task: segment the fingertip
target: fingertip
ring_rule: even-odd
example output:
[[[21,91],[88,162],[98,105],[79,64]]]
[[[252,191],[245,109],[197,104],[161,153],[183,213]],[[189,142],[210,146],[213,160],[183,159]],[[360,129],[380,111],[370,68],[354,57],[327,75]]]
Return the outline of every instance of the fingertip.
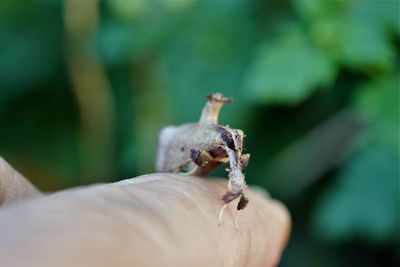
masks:
[[[199,236],[206,234],[203,239],[196,238],[194,242],[206,244],[212,240],[215,247],[209,251],[212,255],[208,255],[204,248],[203,253],[204,258],[214,255],[216,250],[225,263],[234,264],[233,266],[275,266],[279,261],[282,252],[287,243],[290,233],[290,216],[286,207],[280,202],[271,198],[268,193],[260,188],[249,187],[245,193],[250,202],[244,210],[236,211],[237,200],[232,201],[224,208],[224,204],[221,198],[227,189],[227,180],[221,179],[204,179],[195,177],[172,174],[153,174],[135,179],[134,185],[157,191],[161,190],[164,194],[163,203],[167,203],[173,195],[181,195],[182,202],[175,204],[174,209],[169,211],[170,215],[175,214],[171,227],[178,230],[182,233],[190,229],[190,235],[185,232],[184,236],[190,236],[195,233]],[[146,190],[150,202],[154,201],[160,193],[150,197],[151,193]],[[185,225],[180,223],[183,218],[187,218]],[[221,219],[221,210],[225,211]],[[238,228],[235,220],[237,214]],[[190,238],[184,241],[190,243]]]
[[[241,233],[237,233],[234,220],[236,211],[236,199],[227,206],[220,226],[225,230],[227,234],[235,236],[239,239],[238,243],[239,247],[237,251],[242,255],[246,254],[245,266],[275,266],[279,261],[283,250],[287,244],[291,230],[291,218],[288,210],[283,203],[272,198],[268,192],[263,188],[258,186],[249,186],[245,193],[246,197],[250,200],[246,208],[238,212],[238,227]],[[222,179],[214,179],[212,180],[204,180],[204,183],[208,183],[210,188],[216,191],[216,194],[221,196],[227,191],[227,181]],[[220,199],[215,200],[220,202]]]
[[[246,266],[276,266],[287,243],[290,235],[291,225],[290,213],[286,207],[280,202],[271,198],[268,194],[262,193],[258,190],[256,191],[248,190],[247,195],[251,202],[249,204],[248,213],[242,215],[248,217],[242,222],[249,225],[248,228],[252,233],[251,235],[253,247],[249,252],[250,259],[253,259],[252,263]]]

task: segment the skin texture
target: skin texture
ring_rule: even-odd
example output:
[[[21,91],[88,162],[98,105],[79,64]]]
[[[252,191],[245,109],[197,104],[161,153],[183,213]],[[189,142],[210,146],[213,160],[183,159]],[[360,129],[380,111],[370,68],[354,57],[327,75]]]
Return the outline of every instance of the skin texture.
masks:
[[[290,230],[290,221],[288,212],[281,204],[264,195],[249,189],[245,192],[253,204],[240,213],[238,220],[240,231],[236,231],[233,219],[236,211],[234,206],[227,207],[223,224],[218,228],[216,215],[221,207],[220,196],[226,191],[226,180],[211,180],[173,174],[156,173],[122,181],[112,184],[97,185],[71,189],[43,196],[36,194],[6,194],[1,190],[5,205],[0,206],[0,257],[2,266],[174,266],[275,266],[279,260],[281,253],[287,242]],[[4,186],[4,180],[11,176],[15,177],[7,182],[8,186],[19,192],[32,187],[29,183],[20,183],[19,179],[26,181],[21,175],[14,175],[15,171],[0,159],[0,165],[9,167],[0,169],[0,185]],[[25,199],[17,201],[16,195]],[[14,182],[19,186],[10,186]],[[12,195],[12,201],[6,201]]]
[[[11,167],[1,156],[0,159],[0,206],[20,200],[27,198],[32,198],[37,197],[42,195],[29,181],[18,172]]]

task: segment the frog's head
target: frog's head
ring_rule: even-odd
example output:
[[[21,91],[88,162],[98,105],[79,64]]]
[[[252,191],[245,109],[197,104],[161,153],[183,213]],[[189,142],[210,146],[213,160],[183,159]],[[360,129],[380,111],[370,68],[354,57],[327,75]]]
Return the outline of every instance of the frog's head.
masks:
[[[241,152],[243,149],[243,139],[245,135],[243,131],[239,129],[233,129],[228,126],[221,126],[219,129],[222,141],[231,149],[237,152]]]

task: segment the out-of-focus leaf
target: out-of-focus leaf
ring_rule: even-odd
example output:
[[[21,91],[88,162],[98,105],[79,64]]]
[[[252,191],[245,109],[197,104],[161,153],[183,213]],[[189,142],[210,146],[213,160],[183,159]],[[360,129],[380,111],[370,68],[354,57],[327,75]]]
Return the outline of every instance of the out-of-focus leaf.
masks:
[[[351,22],[338,22],[338,35],[340,31],[341,33],[336,37],[341,39],[339,50],[340,61],[346,65],[353,68],[361,67],[367,70],[378,68],[382,70],[391,70],[395,58],[395,54],[384,31],[381,30],[374,20],[369,20],[364,22],[357,21]]]
[[[174,123],[179,123],[198,120],[200,112],[206,100],[206,93],[218,92],[234,97],[237,101],[223,108],[220,123],[228,123],[237,127],[238,123],[243,122],[247,109],[240,106],[247,100],[241,96],[246,94],[242,86],[242,77],[246,61],[253,45],[254,24],[251,20],[251,11],[247,1],[235,0],[233,1],[200,1],[194,10],[189,12],[188,23],[180,23],[176,33],[167,46],[163,46],[160,67],[160,74],[165,81],[163,84],[168,91],[170,98],[171,117]],[[240,21],[240,23],[231,24],[235,21]]]
[[[157,10],[153,12],[149,12],[130,23],[121,24],[119,21],[114,18],[110,19],[104,21],[97,35],[97,42],[102,56],[106,65],[137,62],[152,56],[154,52],[158,50],[158,46],[162,43],[167,41],[169,36],[173,32],[176,21],[175,19],[171,19],[167,20],[168,14]]]
[[[0,6],[0,109],[17,97],[33,89],[51,76],[52,72],[59,70],[62,63],[61,27],[60,10],[60,4],[55,2],[48,4],[46,9],[38,7],[31,1],[22,2],[14,1],[1,1]]]
[[[51,71],[55,63],[54,50],[49,52],[46,38],[42,38],[45,36],[37,36],[37,34],[32,32],[23,32],[20,37],[16,34],[12,36],[1,36],[3,41],[0,46],[0,80],[3,88],[6,87],[14,87],[25,88],[37,82]]]
[[[376,242],[383,242],[391,240],[398,234],[398,225],[399,205],[398,201],[399,165],[399,161],[389,153],[382,150],[374,149],[370,149],[360,154],[347,164],[337,178],[337,184],[331,187],[321,196],[316,209],[314,220],[315,232],[319,238],[335,241],[342,241],[354,238],[361,238]]]
[[[355,109],[358,113],[365,121],[367,123],[362,144],[365,146],[378,146],[390,151],[399,156],[399,150],[400,144],[399,135],[399,124],[400,120],[399,115],[399,77],[397,76],[381,78],[371,83],[367,83],[360,88],[354,100]]]
[[[159,1],[161,2],[169,9],[173,11],[180,12],[184,11],[192,7],[199,0],[162,0],[164,1]]]
[[[4,112],[0,118],[0,125],[5,125],[0,132],[0,154],[14,163],[22,173],[26,173],[33,183],[43,190],[52,190],[64,188],[67,186],[75,185],[83,181],[78,179],[80,172],[78,139],[80,134],[77,130],[76,113],[72,108],[74,107],[73,97],[68,89],[59,87],[56,91],[52,87],[42,90],[36,90],[27,95],[19,97],[13,101],[13,105]],[[43,103],[43,99],[48,100]]]
[[[297,9],[300,14],[308,24],[316,44],[328,51],[332,57],[341,63],[349,67],[369,72],[377,69],[383,71],[387,71],[391,69],[395,60],[395,53],[390,41],[390,33],[395,32],[399,33],[400,28],[398,19],[399,1],[328,1],[328,2],[308,0],[296,0],[295,2]]]
[[[260,48],[256,54],[253,65],[248,74],[247,81],[248,94],[251,98],[268,103],[288,103],[293,104],[298,103],[304,100],[317,89],[321,88],[329,84],[335,77],[336,71],[335,67],[326,55],[316,47],[299,31],[295,30],[285,33],[279,38],[273,42],[269,42]]]
[[[125,20],[131,20],[146,13],[148,10],[150,6],[151,1],[135,0],[114,0],[112,1],[108,1],[106,2],[109,6],[112,12],[117,16]]]
[[[390,76],[377,79],[360,87],[354,99],[354,110],[366,123],[364,130],[357,145],[361,148],[360,154],[349,161],[337,178],[337,184],[333,186],[323,195],[317,207],[314,224],[319,235],[326,239],[335,241],[349,239],[356,237],[367,239],[376,242],[385,242],[394,237],[398,228],[397,219],[399,208],[398,204],[399,162],[399,101],[398,76]]]

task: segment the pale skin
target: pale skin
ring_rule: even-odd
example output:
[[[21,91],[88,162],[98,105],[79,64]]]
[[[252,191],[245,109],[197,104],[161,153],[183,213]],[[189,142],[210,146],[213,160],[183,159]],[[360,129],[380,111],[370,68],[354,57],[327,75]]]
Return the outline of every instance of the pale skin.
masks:
[[[111,184],[96,185],[66,190],[44,196],[0,157],[0,257],[2,266],[164,266],[274,266],[278,263],[281,253],[287,242],[290,230],[290,221],[288,212],[282,204],[249,188],[246,193],[252,204],[243,211],[238,221],[240,232],[236,231],[233,218],[236,211],[235,207],[229,206],[225,210],[226,221],[219,227],[216,222],[216,215],[220,208],[220,197],[226,190],[226,180],[204,179],[176,174],[151,174]]]

